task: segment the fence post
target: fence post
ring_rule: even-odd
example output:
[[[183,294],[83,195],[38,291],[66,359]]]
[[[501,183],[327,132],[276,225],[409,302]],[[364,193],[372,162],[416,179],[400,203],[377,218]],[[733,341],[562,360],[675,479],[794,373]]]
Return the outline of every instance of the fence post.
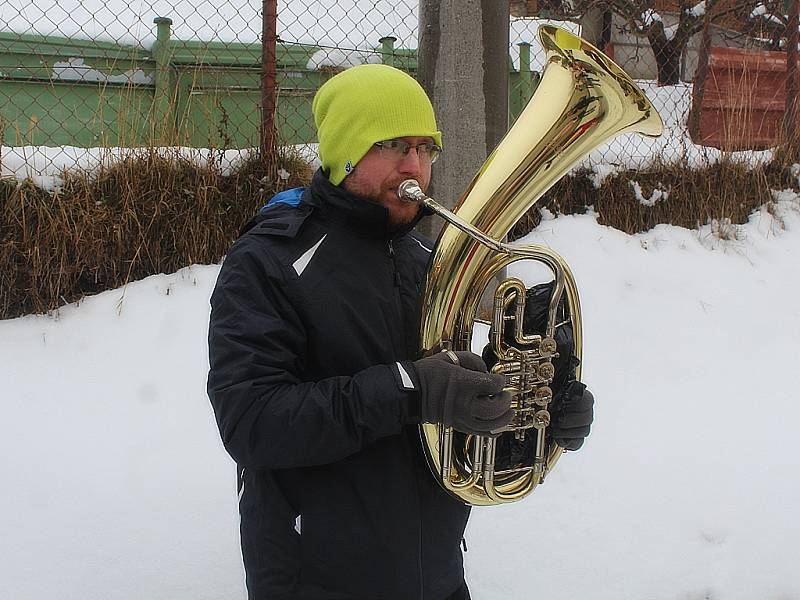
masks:
[[[262,72],[261,76],[262,98],[261,130],[260,151],[262,164],[269,175],[276,172],[275,150],[276,151],[275,129],[276,97],[276,80],[277,12],[277,0],[263,0],[262,9]]]
[[[791,151],[797,151],[800,144],[796,119],[798,114],[798,27],[800,19],[798,14],[799,10],[800,0],[791,0],[788,13],[787,34],[787,68],[786,91],[784,121],[784,132]]]
[[[391,36],[386,36],[379,39],[379,43],[381,43],[381,52],[383,65],[384,64],[391,66],[395,66],[394,45],[398,38]]]
[[[693,79],[692,92],[692,101],[687,123],[689,134],[694,143],[699,144],[704,143],[701,137],[700,126],[706,81],[708,76],[709,58],[711,47],[711,34],[710,30],[711,14],[707,14],[703,25],[701,45],[698,54],[698,65]]]
[[[522,42],[518,44],[519,48],[520,64],[520,79],[522,86],[522,98],[523,106],[531,99],[533,88],[533,81],[531,69],[530,54],[531,44],[527,42]]]
[[[419,30],[418,79],[433,101],[439,127],[443,132],[445,151],[437,163],[429,194],[451,209],[490,153],[508,130],[509,74],[509,0],[477,1],[421,0],[419,4]],[[418,225],[419,230],[430,237],[436,238],[443,222],[436,217]]]
[[[508,123],[509,127],[514,123],[524,109],[531,96],[532,86],[532,80],[530,66],[530,44],[526,42],[517,43],[519,50],[519,69],[516,73],[513,64],[513,60],[509,59],[509,94]]]
[[[168,138],[171,131],[171,117],[170,112],[173,93],[170,70],[171,56],[171,31],[172,19],[165,17],[156,17],[153,22],[157,27],[157,38],[152,50],[153,58],[155,62],[155,86],[152,115],[152,129],[155,137],[162,139]]]

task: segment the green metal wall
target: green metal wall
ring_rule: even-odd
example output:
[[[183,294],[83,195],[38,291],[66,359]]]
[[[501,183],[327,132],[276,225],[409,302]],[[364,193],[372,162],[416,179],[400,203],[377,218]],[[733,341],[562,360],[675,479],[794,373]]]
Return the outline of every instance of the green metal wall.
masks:
[[[259,144],[260,116],[260,69],[261,47],[257,44],[235,44],[170,41],[168,20],[162,19],[158,26],[159,38],[150,50],[107,43],[62,38],[0,33],[0,140],[7,146],[27,145],[128,146],[172,144],[216,148],[250,148]],[[276,122],[282,143],[307,143],[316,141],[310,105],[316,90],[331,72],[306,70],[306,65],[318,47],[296,44],[278,45],[278,104]],[[510,117],[512,123],[534,91],[536,78],[522,60],[522,72],[511,70],[509,91]],[[384,61],[413,73],[416,69],[415,51],[384,48]],[[91,80],[74,80],[81,73]],[[65,80],[64,69],[72,73]]]
[[[114,44],[26,35],[0,33],[0,137],[5,145],[55,145],[96,146],[109,144],[130,145],[141,143],[147,139],[148,115],[152,102],[152,86],[115,83],[127,71],[140,70],[143,78],[152,73],[153,63],[143,49],[121,47]],[[76,58],[109,77],[112,81],[76,81],[52,76],[57,64]]]

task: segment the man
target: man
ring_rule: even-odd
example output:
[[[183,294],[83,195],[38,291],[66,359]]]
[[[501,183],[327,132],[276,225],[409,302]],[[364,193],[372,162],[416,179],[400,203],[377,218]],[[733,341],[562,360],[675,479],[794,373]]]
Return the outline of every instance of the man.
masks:
[[[469,509],[440,489],[425,463],[417,432],[419,422],[441,422],[465,432],[490,435],[510,422],[512,412],[502,376],[490,374],[478,355],[457,352],[458,366],[446,354],[417,358],[418,302],[431,245],[411,230],[420,217],[418,206],[397,197],[398,183],[413,178],[426,190],[442,142],[429,99],[412,77],[386,65],[365,65],[346,70],[322,85],[312,104],[322,165],[308,189],[279,193],[259,214],[226,256],[211,302],[209,393],[225,447],[238,464],[242,547],[250,599],[468,600],[460,548]],[[585,437],[589,428],[582,426],[573,439]]]

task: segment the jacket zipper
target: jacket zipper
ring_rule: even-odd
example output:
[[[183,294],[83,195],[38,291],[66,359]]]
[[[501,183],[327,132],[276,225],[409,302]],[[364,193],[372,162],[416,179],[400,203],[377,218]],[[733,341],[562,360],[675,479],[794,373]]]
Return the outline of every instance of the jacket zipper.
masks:
[[[392,240],[388,240],[388,248],[389,254],[392,264],[393,273],[394,281],[394,287],[399,288],[401,284],[400,274],[397,268],[396,259]]]
[[[401,279],[397,264],[393,242],[390,238],[387,242],[388,254],[391,262],[392,276],[394,284],[394,301],[397,321],[400,325],[398,329],[393,332],[392,341],[395,351],[403,355],[405,354],[406,337],[405,328],[406,323],[403,312],[403,306],[401,290]]]

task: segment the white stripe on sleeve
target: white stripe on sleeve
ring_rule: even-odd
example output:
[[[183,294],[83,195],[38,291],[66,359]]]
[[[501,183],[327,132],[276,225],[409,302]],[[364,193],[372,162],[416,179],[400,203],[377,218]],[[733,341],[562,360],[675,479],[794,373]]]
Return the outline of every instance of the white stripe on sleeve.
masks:
[[[402,384],[405,389],[415,389],[414,384],[410,376],[399,361],[396,364],[401,380]]]

